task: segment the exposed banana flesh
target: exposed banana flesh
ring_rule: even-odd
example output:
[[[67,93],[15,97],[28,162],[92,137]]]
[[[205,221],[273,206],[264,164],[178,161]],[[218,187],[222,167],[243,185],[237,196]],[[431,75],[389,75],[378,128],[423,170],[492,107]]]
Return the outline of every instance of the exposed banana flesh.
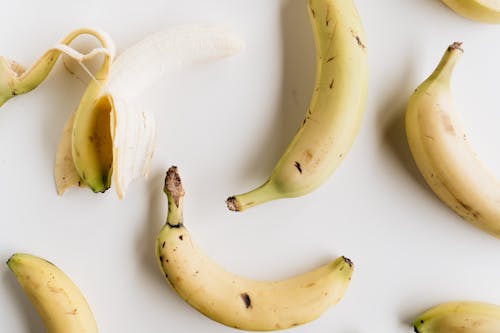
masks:
[[[416,333],[493,333],[500,332],[500,307],[496,305],[479,302],[452,302],[442,304],[432,308],[421,315],[415,320],[413,324]]]
[[[41,258],[26,254],[15,254],[8,260],[7,265],[15,275],[19,283],[35,307],[42,319],[48,333],[97,333],[98,331],[94,317],[86,300],[78,288],[61,270],[51,263]]]
[[[412,154],[420,171],[429,185],[439,198],[459,215],[476,226],[500,239],[500,182],[480,162],[467,142],[466,136],[462,130],[455,111],[455,105],[450,90],[450,82],[453,70],[463,52],[460,43],[453,43],[446,51],[439,65],[426,81],[417,88],[409,101],[406,113],[406,129],[408,141]]]
[[[364,112],[367,93],[368,77],[366,41],[362,24],[353,0],[308,0],[309,15],[312,25],[316,47],[316,82],[310,105],[302,125],[275,167],[269,179],[261,186],[253,191],[228,198],[227,205],[230,210],[240,211],[268,201],[281,198],[302,196],[314,190],[326,181],[345,157],[352,145],[358,132]]]
[[[53,47],[46,51],[35,63],[28,71],[23,66],[14,61],[5,58],[0,56],[0,107],[8,100],[15,96],[29,92],[39,86],[46,78],[54,66],[57,60],[61,54],[66,54],[81,63],[94,57],[100,54],[109,54],[115,51],[113,49],[103,48],[94,48],[89,53],[85,54],[80,53],[68,45],[80,35],[90,35],[96,37],[102,44],[107,43],[110,39],[108,35],[99,29],[81,28],[71,32]]]
[[[477,21],[485,23],[493,23],[500,24],[500,0],[441,0],[449,7],[459,14],[471,20]]]
[[[353,264],[348,258],[341,257],[326,265],[311,271],[286,280],[269,282],[249,280],[225,271],[211,260],[196,246],[184,225],[183,216],[183,201],[184,191],[176,167],[171,167],[167,173],[165,185],[169,209],[167,221],[157,238],[156,245],[156,255],[161,269],[173,288],[183,299],[200,312],[210,318],[225,325],[243,330],[264,331],[283,329],[309,322],[317,318],[341,299],[351,279]]]
[[[104,192],[111,186],[111,176],[119,198],[123,197],[130,182],[136,178],[147,175],[154,148],[155,138],[155,123],[153,115],[142,108],[141,101],[142,94],[152,85],[168,73],[185,67],[192,64],[227,57],[241,51],[244,45],[240,39],[226,29],[215,26],[193,25],[174,28],[154,34],[126,50],[116,58],[106,73],[90,83],[75,116],[71,138],[66,133],[61,137],[58,154],[62,162],[67,156],[67,141],[72,140],[72,156],[75,168],[60,168],[56,175],[56,184],[58,184],[58,193],[63,193],[68,186],[78,185],[77,179],[81,178],[94,192]]]

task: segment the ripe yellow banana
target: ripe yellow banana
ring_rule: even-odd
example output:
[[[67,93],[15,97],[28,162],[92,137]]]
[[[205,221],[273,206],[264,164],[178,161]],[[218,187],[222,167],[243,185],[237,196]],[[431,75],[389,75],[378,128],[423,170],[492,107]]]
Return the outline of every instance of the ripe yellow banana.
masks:
[[[217,26],[192,25],[177,27],[151,35],[123,52],[114,60],[110,57],[90,83],[73,118],[68,121],[66,128],[73,127],[70,134],[66,129],[61,138],[56,158],[55,176],[58,193],[63,193],[67,187],[78,185],[81,180],[95,192],[105,192],[110,186],[112,177],[118,197],[122,198],[130,182],[139,177],[147,175],[154,148],[155,138],[155,123],[153,115],[142,107],[140,99],[144,91],[166,74],[192,64],[230,56],[240,51],[244,45],[240,39],[225,29]],[[73,147],[69,153],[68,146]]]
[[[413,324],[416,333],[493,333],[500,332],[500,306],[478,302],[451,302],[439,305],[427,311],[419,316]]]
[[[175,291],[188,303],[209,318],[228,326],[245,330],[265,331],[289,328],[314,320],[322,314],[329,307],[337,303],[342,297],[353,273],[353,264],[348,258],[341,257],[326,265],[304,274],[285,280],[272,282],[254,281],[237,276],[222,269],[207,257],[194,243],[184,225],[183,216],[183,201],[184,191],[176,167],[171,167],[167,173],[165,185],[169,208],[167,222],[158,235],[156,243],[156,255],[161,269]]]
[[[408,141],[412,154],[420,171],[429,185],[439,198],[459,215],[471,223],[496,237],[500,239],[500,183],[479,161],[467,142],[466,137],[457,119],[454,102],[450,90],[450,81],[454,67],[463,53],[460,43],[453,43],[446,51],[440,63],[428,79],[419,86],[409,100],[406,115],[406,129]]]
[[[368,78],[366,41],[358,13],[352,0],[308,0],[309,14],[313,29],[316,48],[317,67],[315,88],[306,116],[300,128],[274,169],[269,179],[261,186],[253,191],[228,198],[226,202],[229,210],[240,211],[268,201],[281,198],[302,196],[312,191],[326,181],[345,157],[353,143],[359,129],[364,112]]]
[[[53,264],[41,258],[26,254],[14,254],[7,262],[8,267],[12,270],[21,286],[37,310],[43,321],[48,333],[96,333],[98,332],[95,320],[87,302],[81,292],[65,274]]]
[[[61,53],[66,54],[81,63],[99,54],[106,54],[109,50],[102,48],[95,48],[87,54],[81,54],[69,46],[72,41],[81,35],[87,34],[95,37],[102,43],[109,39],[105,33],[96,29],[83,28],[72,31],[57,44],[45,52],[27,72],[23,67],[14,61],[8,60],[0,56],[0,107],[8,100],[15,96],[29,92],[39,86],[46,78],[52,69]]]
[[[441,0],[449,7],[459,14],[469,19],[476,21],[487,23],[500,23],[500,0]]]

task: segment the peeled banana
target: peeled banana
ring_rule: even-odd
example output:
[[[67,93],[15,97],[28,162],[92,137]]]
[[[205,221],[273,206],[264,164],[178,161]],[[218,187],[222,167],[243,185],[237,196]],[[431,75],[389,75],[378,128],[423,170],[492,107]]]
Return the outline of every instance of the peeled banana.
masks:
[[[450,82],[453,70],[463,51],[460,43],[453,43],[447,49],[435,71],[415,90],[408,103],[405,120],[407,136],[410,149],[418,168],[431,188],[441,200],[459,215],[474,225],[500,239],[500,183],[480,162],[467,142],[467,139],[458,121],[454,103],[450,90]]]
[[[469,19],[485,23],[500,23],[500,0],[441,0],[449,7],[459,14]]]
[[[451,302],[442,304],[432,308],[419,316],[413,323],[414,328],[416,333],[493,333],[500,332],[500,307],[492,304],[477,302]]]
[[[15,254],[8,260],[7,265],[15,275],[19,283],[37,310],[43,321],[48,333],[97,333],[98,329],[93,315],[86,300],[80,291],[75,285],[61,270],[51,263],[41,258],[27,254]]]
[[[61,138],[56,158],[55,176],[58,193],[63,193],[68,187],[78,185],[81,180],[95,192],[104,192],[110,187],[112,178],[118,197],[123,197],[129,184],[133,179],[147,175],[154,148],[155,138],[155,123],[153,115],[144,109],[141,102],[142,93],[166,74],[192,64],[229,56],[239,52],[244,46],[242,41],[232,33],[221,27],[205,25],[190,25],[173,28],[154,34],[126,50],[107,66],[106,63],[90,83],[75,114],[68,122],[66,128],[72,127],[71,134],[65,130]],[[69,153],[68,146],[72,148]]]
[[[314,190],[328,179],[349,151],[358,132],[364,112],[367,93],[368,74],[367,63],[367,50],[364,32],[358,13],[352,0],[308,0],[309,16],[312,24],[316,48],[317,67],[315,88],[306,116],[297,133],[275,167],[269,179],[261,186],[255,190],[228,198],[226,202],[229,209],[235,211],[241,211],[268,201],[281,198],[302,196]]]
[[[289,328],[314,320],[322,314],[326,309],[340,301],[351,279],[353,264],[348,258],[341,257],[326,265],[309,272],[286,280],[270,282],[254,281],[237,276],[224,270],[212,261],[196,246],[184,224],[183,215],[183,202],[184,190],[176,167],[171,167],[167,173],[164,190],[167,195],[169,208],[167,221],[157,237],[156,246],[156,253],[159,265],[163,273],[175,291],[188,303],[209,318],[228,326],[245,330],[266,331]]]

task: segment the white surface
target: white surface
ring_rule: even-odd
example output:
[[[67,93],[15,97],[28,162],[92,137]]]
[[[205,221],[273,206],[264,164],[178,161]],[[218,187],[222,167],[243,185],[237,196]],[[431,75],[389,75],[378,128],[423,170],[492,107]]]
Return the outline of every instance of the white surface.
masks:
[[[295,332],[412,332],[408,322],[421,311],[440,302],[459,299],[481,300],[500,304],[500,270],[497,266],[500,242],[470,226],[446,208],[423,183],[408,152],[401,118],[410,93],[433,69],[447,45],[456,40],[463,40],[466,53],[457,68],[453,86],[465,127],[477,152],[496,175],[500,177],[498,77],[500,73],[500,28],[467,21],[447,9],[437,0],[356,0],[368,37],[370,72],[369,100],[362,129],[350,154],[327,184],[306,197],[269,203],[240,214],[228,213],[223,202],[228,195],[248,190],[264,181],[301,121],[310,97],[314,78],[314,48],[304,0],[125,1],[93,0],[78,2],[30,0],[5,2],[0,13],[0,53],[29,66],[42,52],[70,30],[80,26],[100,26],[113,36],[120,51],[154,31],[182,23],[220,23],[233,29],[247,42],[246,52],[234,58],[198,67],[168,77],[145,96],[145,104],[156,111],[159,133],[150,179],[133,183],[125,199],[120,202],[112,190],[102,196],[76,189],[61,197],[56,196],[52,174],[54,154],[64,122],[78,102],[84,86],[65,71],[60,63],[38,90],[9,101],[0,109],[0,203],[0,259],[4,262],[13,252],[27,252],[47,258],[63,269],[83,291],[92,307],[101,332],[229,332],[234,331],[202,316],[177,297],[158,270],[153,249],[154,239],[166,216],[166,201],[162,191],[163,173],[170,164],[178,164],[187,192],[185,207],[186,223],[196,241],[222,266],[241,275],[261,279],[279,279],[308,270],[341,254],[350,257],[356,264],[355,276],[342,302],[313,323],[289,330]],[[42,323],[5,265],[0,266],[0,325],[2,332],[43,332]]]

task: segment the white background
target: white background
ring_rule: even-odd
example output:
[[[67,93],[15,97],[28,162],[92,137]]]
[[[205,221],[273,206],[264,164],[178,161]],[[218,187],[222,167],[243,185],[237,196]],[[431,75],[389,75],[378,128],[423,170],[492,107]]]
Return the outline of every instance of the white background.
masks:
[[[155,110],[159,127],[157,147],[149,179],[134,182],[121,202],[112,190],[100,196],[83,189],[73,189],[60,198],[56,195],[52,174],[54,154],[64,122],[78,103],[85,86],[65,71],[60,62],[39,89],[9,101],[0,109],[0,261],[5,262],[13,252],[27,252],[46,258],[61,267],[83,291],[96,317],[101,332],[230,332],[234,330],[207,319],[181,300],[171,289],[159,271],[154,254],[154,239],[166,217],[166,200],[162,191],[163,173],[170,164],[178,165],[186,187],[185,219],[194,239],[214,260],[230,271],[255,279],[279,279],[304,272],[343,254],[354,260],[357,270],[343,300],[313,323],[289,330],[295,332],[412,332],[409,323],[421,311],[440,302],[460,299],[485,301],[500,304],[500,242],[467,224],[444,206],[427,187],[415,167],[407,148],[402,119],[405,105],[414,88],[431,72],[449,43],[463,40],[465,53],[454,75],[453,89],[468,136],[481,159],[500,177],[499,124],[500,27],[466,21],[435,0],[356,0],[366,30],[370,70],[369,97],[363,125],[352,150],[332,178],[318,190],[306,197],[272,202],[239,214],[228,212],[223,201],[229,195],[245,191],[263,183],[296,130],[306,110],[314,82],[314,48],[304,0],[120,1],[116,0],[58,1],[3,1],[0,13],[0,53],[28,66],[68,31],[81,26],[100,26],[113,36],[120,51],[157,30],[184,23],[219,23],[231,28],[247,42],[245,52],[233,58],[189,69],[167,77],[144,96],[144,105]],[[42,323],[5,264],[0,266],[0,329],[3,333],[43,332]]]

